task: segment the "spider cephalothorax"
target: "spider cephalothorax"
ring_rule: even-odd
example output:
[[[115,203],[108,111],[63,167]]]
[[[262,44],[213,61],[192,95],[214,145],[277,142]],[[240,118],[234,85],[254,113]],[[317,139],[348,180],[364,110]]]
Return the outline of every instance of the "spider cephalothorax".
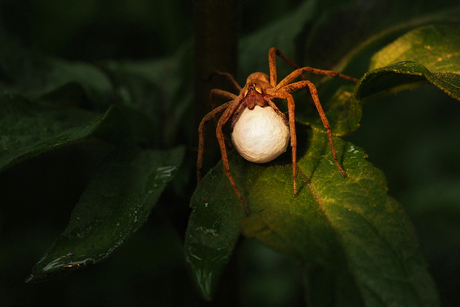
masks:
[[[257,163],[263,163],[271,161],[285,151],[289,138],[292,149],[293,181],[293,193],[295,198],[297,193],[296,180],[297,162],[296,158],[297,142],[295,127],[295,104],[291,93],[307,86],[327,132],[334,160],[342,175],[347,176],[337,159],[332,138],[332,133],[328,121],[322,108],[318,97],[316,88],[309,80],[293,81],[305,73],[311,73],[339,77],[355,82],[359,80],[333,71],[316,69],[309,67],[300,68],[275,48],[270,48],[269,55],[270,76],[260,72],[252,73],[247,79],[246,84],[242,89],[231,74],[220,72],[216,73],[227,77],[239,92],[238,96],[229,92],[217,89],[211,90],[210,97],[213,107],[215,97],[219,96],[231,100],[214,109],[204,117],[199,126],[199,145],[197,165],[197,178],[200,182],[204,145],[204,126],[206,122],[222,114],[217,124],[216,133],[220,148],[225,172],[231,184],[242,203],[246,216],[249,211],[242,196],[239,191],[230,172],[224,135],[222,128],[231,118],[232,136],[232,141],[239,153],[247,160]],[[276,55],[279,56],[295,69],[295,70],[277,84]],[[288,120],[272,100],[273,98],[285,99],[288,103]]]

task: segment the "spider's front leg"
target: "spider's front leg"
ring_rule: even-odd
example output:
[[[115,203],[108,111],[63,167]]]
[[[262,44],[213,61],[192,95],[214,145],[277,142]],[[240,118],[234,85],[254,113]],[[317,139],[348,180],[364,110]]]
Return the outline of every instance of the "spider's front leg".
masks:
[[[286,99],[288,102],[289,126],[290,140],[292,152],[292,165],[293,171],[292,175],[293,181],[293,194],[295,198],[297,195],[297,186],[296,182],[297,166],[297,143],[295,123],[295,104],[294,100],[292,96],[289,92],[277,90],[273,88],[266,91],[275,98]]]
[[[242,97],[219,89],[213,89],[210,94],[211,104],[214,105],[214,97],[219,96],[226,98],[232,99],[232,100],[214,109],[205,116],[201,122],[198,129],[199,135],[199,143],[197,163],[197,182],[199,183],[201,179],[201,171],[203,160],[205,133],[205,124],[209,121],[215,118],[220,114],[223,113],[217,124],[216,133],[220,148],[222,157],[222,161],[225,173],[242,204],[245,214],[249,215],[249,211],[241,194],[236,186],[235,182],[231,174],[228,159],[225,142],[225,138],[223,133],[222,128],[225,125],[235,112],[241,103]]]
[[[211,120],[217,118],[219,114],[222,114],[237,97],[236,95],[222,90],[216,89],[212,89],[210,95],[210,99],[213,106],[213,110],[206,115],[201,121],[198,129],[199,137],[199,141],[197,163],[197,183],[199,183],[201,179],[201,171],[203,160],[204,151],[205,131],[205,124]],[[214,108],[214,98],[217,96],[233,100]]]
[[[317,90],[313,83],[307,80],[299,81],[282,87],[279,91],[292,92],[303,88],[308,87],[318,112],[322,121],[323,125],[326,130],[328,137],[334,161],[338,167],[343,177],[346,177],[346,173],[340,164],[337,158],[335,147],[333,142],[331,129],[328,120],[322,107],[318,97]],[[288,93],[290,97],[293,102],[292,96]],[[289,100],[289,98],[285,98]]]
[[[274,88],[277,84],[277,75],[276,60],[276,56],[278,56],[285,61],[285,62],[296,70],[300,68],[300,67],[283,54],[280,50],[274,47],[271,47],[269,51],[269,59],[270,79],[270,83]],[[303,80],[305,80],[305,76],[302,72],[301,76]]]
[[[218,140],[221,152],[224,170],[233,188],[241,202],[246,216],[250,215],[250,212],[242,196],[237,187],[233,177],[230,172],[230,168],[227,153],[225,142],[225,138],[223,133],[222,128],[225,125],[235,112],[241,103],[241,97],[239,97],[232,102],[221,117],[217,125],[216,131],[216,135]]]
[[[232,83],[232,84],[238,92],[241,92],[242,90],[242,88],[235,79],[232,74],[228,73],[229,72],[224,72],[216,70],[214,70],[212,74],[215,74],[220,75],[226,77],[228,81]]]

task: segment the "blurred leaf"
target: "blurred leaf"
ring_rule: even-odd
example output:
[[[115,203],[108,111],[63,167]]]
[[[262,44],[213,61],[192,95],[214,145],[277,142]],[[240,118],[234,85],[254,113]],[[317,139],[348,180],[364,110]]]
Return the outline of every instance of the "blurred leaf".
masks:
[[[129,61],[117,62],[109,62],[103,65],[104,69],[109,73],[114,83],[115,90],[120,102],[129,107],[135,109],[149,117],[154,126],[155,140],[156,146],[171,146],[177,143],[177,134],[186,130],[190,135],[189,125],[179,125],[179,122],[184,123],[191,117],[185,115],[192,102],[191,77],[191,45],[186,43],[177,53],[170,57],[152,60],[133,62]]]
[[[275,47],[279,49],[290,58],[295,61],[297,56],[296,51],[296,41],[307,26],[313,24],[319,15],[327,11],[332,11],[338,7],[345,5],[354,1],[349,0],[340,2],[311,0],[302,2],[297,9],[282,17],[258,31],[240,40],[239,47],[239,68],[241,80],[245,80],[245,78],[254,72],[260,71],[268,73],[269,68],[268,63],[268,52],[271,47]],[[285,63],[278,65],[278,79],[279,81],[290,72],[292,68]],[[278,59],[279,63],[284,62]]]
[[[366,74],[359,84],[356,93],[357,98],[361,100],[368,99],[376,96],[416,87],[428,81],[441,89],[453,98],[460,100],[460,56],[458,52],[460,45],[460,24],[441,24],[422,27],[409,32],[398,39],[374,55],[371,62],[372,71]]]
[[[145,222],[167,184],[174,175],[182,160],[184,152],[183,147],[167,151],[144,150],[140,151],[127,148],[119,148],[106,157],[88,185],[74,211],[68,226],[48,252],[35,267],[27,282],[47,279],[82,268],[89,264],[93,264],[105,259]]]
[[[119,108],[115,107],[110,108],[105,114],[101,115],[86,111],[74,109],[66,109],[43,104],[33,103],[21,97],[12,95],[0,95],[0,130],[2,134],[0,140],[0,170],[2,171],[22,161],[36,156],[42,153],[75,143],[90,136],[96,136],[113,143],[130,142],[126,137],[130,133],[129,127],[125,125]]]
[[[233,151],[230,155],[231,171],[252,212],[250,216],[241,220],[242,231],[247,237],[255,238],[271,248],[295,258],[305,267],[308,278],[308,298],[313,306],[329,306],[335,303],[350,306],[368,306],[400,304],[407,306],[437,306],[437,295],[412,225],[398,203],[386,194],[386,183],[382,173],[365,160],[365,153],[354,145],[335,138],[337,154],[349,177],[343,178],[333,161],[326,134],[312,130],[310,148],[298,162],[299,172],[297,179],[299,193],[296,199],[292,197],[292,169],[290,165],[275,161],[263,166],[246,162]],[[225,216],[236,210],[242,216],[243,212],[235,194],[227,195],[233,191],[220,164],[210,172],[196,192],[193,200],[200,200],[201,204],[194,204],[202,213],[203,217],[199,224],[194,220],[193,229],[208,228],[216,222],[216,216]],[[216,233],[221,241],[218,245],[210,245],[214,253],[218,253],[220,246],[233,246],[236,237],[235,222],[230,226],[217,222],[219,226]],[[209,261],[201,263],[200,270],[207,272],[213,277],[222,270],[222,265],[218,267]],[[219,234],[230,232],[234,234],[229,238]],[[232,220],[239,216],[234,214]]]
[[[70,83],[75,83],[81,86],[90,99],[93,101],[96,106],[108,106],[113,99],[113,88],[110,79],[99,69],[92,65],[81,62],[69,62],[57,59],[42,59],[42,63],[48,67],[41,67],[39,72],[27,72],[33,74],[34,82],[36,82],[36,87],[25,88],[25,92],[29,92],[28,96],[33,99],[54,91],[63,85]],[[24,93],[24,89],[19,87],[18,92]],[[20,81],[24,82],[25,78]]]
[[[417,1],[407,0],[393,2],[374,0],[356,1],[350,4],[341,6],[334,10],[328,10],[316,19],[315,25],[309,33],[305,34],[306,51],[303,55],[306,65],[313,65],[319,67],[337,70],[356,77],[367,71],[369,58],[378,50],[406,32],[423,25],[446,22],[459,21],[460,8],[456,1],[441,1],[421,0]],[[344,66],[350,61],[354,62],[344,70]]]
[[[298,264],[291,258],[277,252],[263,245],[259,242],[255,240],[244,240],[238,247],[238,268],[240,272],[244,272],[244,278],[241,279],[239,284],[241,296],[245,298],[245,302],[246,306],[304,306],[304,275],[302,270],[299,270]]]
[[[0,42],[2,46],[0,53],[0,89],[9,93],[14,93],[19,94],[33,100],[53,92],[65,85],[72,84],[76,85],[81,88],[87,97],[92,101],[92,105],[98,108],[107,107],[113,100],[113,89],[111,81],[100,69],[93,65],[81,62],[70,62],[55,58],[39,55],[27,49],[16,40],[5,34],[0,27]]]

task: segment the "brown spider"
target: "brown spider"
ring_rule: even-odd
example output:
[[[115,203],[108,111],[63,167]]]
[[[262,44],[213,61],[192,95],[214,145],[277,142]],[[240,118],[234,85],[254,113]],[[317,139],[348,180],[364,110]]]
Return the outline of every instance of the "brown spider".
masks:
[[[205,130],[205,124],[219,114],[223,113],[217,124],[216,133],[221,152],[223,165],[226,174],[241,202],[246,215],[249,215],[249,211],[242,196],[239,191],[231,174],[230,170],[222,127],[232,118],[231,127],[233,129],[245,109],[253,110],[257,106],[263,107],[270,106],[289,127],[290,143],[292,148],[293,182],[293,193],[295,198],[297,194],[296,179],[297,164],[296,157],[297,142],[296,138],[294,110],[295,106],[294,99],[290,93],[306,87],[308,88],[326,130],[334,160],[344,178],[346,174],[337,159],[332,137],[330,126],[319,100],[316,87],[309,81],[304,79],[304,73],[310,73],[343,78],[358,83],[357,79],[332,71],[306,67],[301,68],[290,60],[276,48],[270,48],[269,53],[269,62],[270,76],[260,72],[252,73],[247,79],[246,84],[242,89],[231,74],[220,72],[215,73],[225,76],[235,87],[240,92],[238,96],[229,92],[218,89],[211,90],[210,95],[211,103],[214,108],[214,97],[219,96],[231,100],[216,108],[215,108],[204,117],[199,126],[199,144],[197,164],[197,178],[199,184],[201,177],[201,170],[203,158]],[[277,78],[276,57],[277,55],[295,69],[295,70],[277,84]],[[273,98],[286,99],[288,103],[289,122],[285,116],[272,101]],[[302,81],[292,82],[301,75]],[[262,163],[270,161],[252,161],[258,163]]]

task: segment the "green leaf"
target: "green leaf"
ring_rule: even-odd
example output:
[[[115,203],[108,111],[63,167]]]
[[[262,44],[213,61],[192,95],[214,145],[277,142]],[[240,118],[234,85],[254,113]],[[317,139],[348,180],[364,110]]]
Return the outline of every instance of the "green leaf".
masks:
[[[168,151],[146,150],[141,151],[130,149],[120,148],[105,158],[85,190],[73,212],[68,226],[51,248],[35,267],[27,281],[38,281],[51,278],[61,274],[70,272],[98,262],[105,259],[133,233],[144,224],[166,186],[174,175],[182,160],[184,149],[178,148]]]
[[[0,140],[0,172],[22,161],[52,150],[75,143],[92,135],[114,143],[124,142],[126,138],[121,135],[129,133],[129,128],[123,125],[123,117],[118,107],[112,107],[103,115],[76,109],[66,109],[44,104],[33,103],[23,98],[12,95],[0,95],[0,130],[2,134]]]
[[[232,188],[219,170],[222,166],[221,163],[216,166],[217,172],[210,171],[196,190],[191,200],[191,204],[193,211],[190,217],[185,237],[185,244],[184,248],[187,264],[193,279],[203,298],[210,301],[216,289],[220,276],[228,261],[240,234],[239,221],[244,215],[243,211],[238,198]]]
[[[460,24],[437,24],[418,28],[405,34],[373,56],[370,67],[371,71],[365,75],[357,87],[356,95],[359,100],[369,99],[373,97],[419,86],[427,81],[436,86],[455,99],[460,100],[460,55],[458,51],[460,47]]]
[[[292,196],[292,167],[281,158],[265,165],[256,165],[245,161],[234,152],[230,153],[230,169],[242,194],[245,196],[252,215],[241,219],[242,232],[248,237],[256,239],[273,249],[297,259],[304,268],[308,279],[307,296],[312,306],[342,305],[347,306],[434,306],[438,305],[436,290],[430,276],[413,227],[400,205],[386,194],[386,182],[382,173],[365,160],[365,153],[359,148],[338,138],[334,139],[338,156],[348,175],[344,179],[333,161],[326,134],[312,129],[310,147],[298,162],[299,171],[297,179],[298,193],[297,199]],[[218,200],[212,196],[231,192],[231,188],[220,164],[205,178],[199,191],[208,191],[207,207],[201,205],[200,211],[212,211],[212,217],[223,216],[225,211],[238,210],[242,216],[241,205],[234,194]],[[218,274],[223,269],[204,263],[201,270]],[[211,217],[193,225],[195,230],[214,221]],[[233,245],[236,230],[232,230],[232,238],[221,243]],[[219,233],[230,231],[220,228]],[[217,254],[217,246],[211,246]]]
[[[309,298],[313,305],[326,306],[335,300],[345,302],[351,306],[363,305],[370,306],[384,306],[400,304],[406,306],[435,306],[437,301],[436,293],[411,224],[399,204],[386,194],[386,183],[382,173],[365,160],[365,153],[354,145],[335,139],[336,148],[348,176],[343,179],[333,163],[325,135],[313,132],[310,149],[298,164],[302,174],[303,184],[297,199],[293,199],[287,189],[292,181],[288,171],[282,180],[278,174],[277,181],[281,181],[275,188],[275,182],[266,183],[279,170],[271,169],[258,178],[259,182],[252,185],[254,191],[249,195],[249,199],[257,199],[260,205],[254,209],[257,213],[243,221],[243,231],[247,236],[256,238],[272,248],[292,256],[297,259],[305,266],[310,285]],[[325,301],[324,295],[328,288],[332,296],[331,301]]]
[[[460,29],[460,25],[456,23],[450,24],[434,24],[418,28],[409,32],[397,39],[393,42],[374,55],[371,61],[370,70],[387,66],[396,62],[405,61],[416,61],[423,65],[432,72],[451,71],[451,72],[460,71],[460,65],[459,61],[460,57],[458,50],[460,47],[460,39],[457,39]]]

